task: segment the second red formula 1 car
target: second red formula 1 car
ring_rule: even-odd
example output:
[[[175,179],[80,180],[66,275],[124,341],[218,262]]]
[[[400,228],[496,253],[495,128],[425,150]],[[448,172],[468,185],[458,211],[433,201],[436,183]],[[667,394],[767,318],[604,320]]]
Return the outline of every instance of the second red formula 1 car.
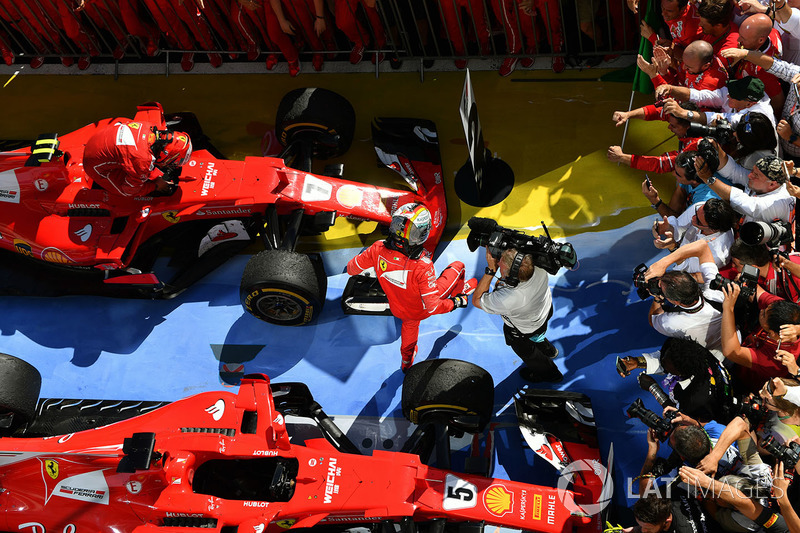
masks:
[[[0,440],[0,530],[31,533],[132,532],[186,533],[198,530],[231,533],[280,532],[314,527],[337,532],[363,526],[375,533],[393,533],[397,524],[403,533],[452,531],[480,533],[486,524],[547,533],[598,532],[600,519],[582,512],[580,506],[598,499],[603,481],[591,471],[601,466],[595,442],[576,428],[575,420],[561,420],[576,436],[559,444],[562,453],[595,465],[573,482],[571,491],[450,470],[449,436],[483,432],[492,415],[494,385],[490,375],[476,365],[456,360],[430,360],[411,367],[403,383],[402,401],[403,414],[419,425],[399,452],[376,450],[370,456],[362,453],[316,403],[305,385],[298,383],[271,384],[266,375],[246,375],[238,392],[207,392],[165,405],[160,403],[63,400],[42,400],[36,406],[39,372],[21,360],[0,353],[0,423],[4,436]],[[525,393],[516,401],[521,424],[547,424],[547,415],[563,398]],[[317,433],[303,439],[292,432],[290,421],[298,416],[313,420]],[[436,467],[425,463],[432,456]]]
[[[312,173],[312,160],[341,156],[351,144],[356,120],[352,106],[343,97],[322,89],[298,89],[288,94],[279,105],[275,130],[285,148],[278,158],[248,157],[243,161],[226,160],[214,149],[192,114],[165,115],[157,102],[140,106],[132,120],[190,133],[196,150],[182,168],[176,193],[166,197],[124,197],[96,187],[83,171],[82,159],[85,142],[103,125],[132,119],[118,117],[102,120],[65,135],[44,135],[32,146],[0,152],[0,250],[4,251],[0,293],[30,295],[96,294],[132,297],[171,298],[260,237],[266,249],[252,257],[242,276],[240,294],[243,307],[258,318],[281,325],[303,325],[315,319],[325,301],[327,277],[319,255],[296,253],[299,236],[325,232],[340,217],[389,224],[393,210],[408,202],[424,203],[431,213],[433,225],[427,247],[432,253],[444,230],[447,215],[436,127],[431,121],[411,119],[377,119],[372,126],[375,147],[380,163],[402,174],[412,190],[395,190],[342,179],[342,165],[329,165],[319,174]],[[158,256],[169,256],[169,268],[156,269]]]

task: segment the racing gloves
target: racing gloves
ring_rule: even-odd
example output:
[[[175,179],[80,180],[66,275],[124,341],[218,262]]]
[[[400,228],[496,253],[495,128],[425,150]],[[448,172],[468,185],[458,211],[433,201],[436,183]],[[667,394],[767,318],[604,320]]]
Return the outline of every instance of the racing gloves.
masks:
[[[454,305],[454,310],[460,308],[467,307],[468,303],[468,299],[466,295],[462,294],[457,295],[449,298],[448,299],[452,301]]]

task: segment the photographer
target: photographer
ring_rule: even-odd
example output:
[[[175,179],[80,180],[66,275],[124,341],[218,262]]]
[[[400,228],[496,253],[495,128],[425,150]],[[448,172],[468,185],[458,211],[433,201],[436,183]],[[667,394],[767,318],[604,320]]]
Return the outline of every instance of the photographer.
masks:
[[[698,504],[685,496],[675,500],[671,500],[652,493],[638,499],[632,508],[633,515],[638,525],[632,529],[630,533],[705,533],[709,532],[707,518]]]
[[[716,358],[721,359],[721,312],[719,308],[723,298],[722,292],[708,289],[708,284],[716,277],[718,270],[707,242],[702,240],[679,248],[674,252],[652,264],[645,275],[646,280],[658,278],[658,286],[664,298],[654,298],[649,311],[649,319],[651,326],[664,336],[694,340],[714,353]],[[665,272],[667,267],[686,260],[691,257],[698,257],[704,284],[702,289],[689,273],[677,271]],[[670,305],[665,305],[664,300]]]
[[[766,291],[786,300],[796,303],[800,303],[800,254],[794,253],[789,254],[773,253],[765,244],[748,245],[742,239],[737,239],[731,248],[732,268],[727,271],[722,271],[723,276],[732,279],[742,272],[744,265],[751,265],[756,267],[759,272],[758,284]]]
[[[674,251],[679,247],[703,240],[709,243],[709,247],[717,267],[721,269],[729,263],[730,255],[730,249],[734,241],[733,228],[737,215],[728,203],[716,198],[710,198],[702,204],[696,204],[677,217],[666,217],[661,221],[655,221],[653,228],[654,244],[656,248]],[[692,273],[700,271],[699,259],[692,257],[675,266],[673,270],[680,270]]]
[[[677,216],[685,212],[689,206],[713,198],[718,198],[717,194],[708,187],[703,181],[698,178],[694,164],[697,152],[693,150],[688,150],[678,154],[675,159],[675,165],[673,171],[677,185],[668,204],[663,202],[658,191],[647,178],[642,184],[642,193],[650,202],[652,207],[662,216]]]
[[[706,165],[706,159],[714,157],[711,152],[705,158],[698,156],[695,160],[697,174],[722,200],[729,201],[734,210],[744,215],[744,222],[754,221],[774,222],[772,221],[792,222],[795,204],[795,199],[788,193],[784,184],[788,181],[784,162],[777,157],[769,156],[759,159],[750,173],[730,158],[726,154],[714,140],[709,141],[716,148],[719,164],[719,174],[737,184],[745,186],[744,192],[724,182],[713,175],[714,169]]]
[[[699,470],[685,466],[678,471],[682,481],[697,489],[696,492],[704,495],[714,501],[718,501],[725,507],[732,507],[751,522],[752,528],[746,528],[727,513],[729,520],[723,520],[723,527],[728,524],[736,529],[727,529],[731,531],[756,531],[760,529],[770,533],[789,533],[790,529],[782,515],[773,512],[739,490],[731,484],[714,480]],[[711,507],[713,517],[720,513],[720,518],[724,518],[724,514],[716,505]]]
[[[558,355],[558,351],[545,337],[549,320],[553,313],[552,297],[548,283],[548,275],[546,271],[533,265],[532,256],[528,254],[521,255],[514,247],[504,250],[499,260],[495,258],[487,246],[486,255],[487,266],[483,277],[479,280],[471,301],[474,306],[490,314],[501,315],[504,323],[503,330],[506,342],[525,364],[520,373],[523,378],[532,382],[561,382],[563,376],[551,359]],[[515,286],[510,286],[502,282],[516,265],[518,271],[517,276],[520,282]],[[500,278],[492,292],[488,292],[492,281],[499,270]]]
[[[656,98],[670,97],[664,104],[665,112],[672,113],[680,118],[684,118],[692,122],[703,124],[712,124],[717,118],[725,118],[734,128],[747,112],[759,112],[772,119],[774,127],[774,115],[769,98],[766,94],[763,82],[756,78],[750,76],[737,80],[729,80],[723,88],[712,90],[698,90],[671,85],[662,85],[656,89]],[[679,103],[687,100],[695,103],[701,107],[721,109],[721,112],[705,112],[698,113],[682,110]]]

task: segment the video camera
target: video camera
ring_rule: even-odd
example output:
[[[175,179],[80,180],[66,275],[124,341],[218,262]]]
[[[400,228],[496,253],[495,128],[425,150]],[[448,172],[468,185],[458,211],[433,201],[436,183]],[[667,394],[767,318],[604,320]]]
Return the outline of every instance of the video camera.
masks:
[[[710,137],[717,141],[720,145],[725,145],[731,143],[734,139],[734,135],[735,129],[728,120],[720,118],[716,122],[716,126],[711,126],[693,123],[690,126],[687,130],[687,137]]]
[[[753,246],[764,244],[769,248],[773,249],[792,242],[793,238],[793,233],[791,224],[779,221],[770,223],[759,221],[751,221],[742,225],[740,229],[740,237],[744,243]]]
[[[468,222],[470,232],[467,238],[467,243],[469,250],[474,252],[479,246],[485,246],[491,255],[498,259],[506,249],[515,248],[521,255],[531,255],[534,266],[541,268],[550,274],[556,274],[560,267],[573,268],[577,261],[577,255],[571,243],[557,243],[552,240],[547,229],[543,224],[546,236],[530,236],[522,232],[501,227],[494,219],[473,217]],[[505,280],[508,285],[514,286],[519,282],[516,271],[512,268]]]
[[[649,280],[645,280],[645,275],[648,269],[647,265],[643,263],[635,267],[633,274],[633,281],[634,285],[637,289],[638,296],[643,300],[651,296],[664,296],[659,285],[660,277],[653,278]]]
[[[796,442],[790,442],[786,445],[782,445],[777,442],[772,434],[761,443],[763,448],[776,458],[777,461],[782,461],[784,465],[785,470],[793,470],[800,459],[800,445]]]
[[[732,280],[725,278],[721,275],[717,274],[714,280],[709,283],[709,288],[715,290],[721,290],[726,286],[733,284],[739,285],[741,289],[741,295],[748,299],[755,295],[758,284],[759,273],[758,268],[752,265],[744,265],[743,270],[738,280]]]
[[[674,428],[672,421],[679,415],[679,411],[669,411],[664,419],[652,411],[646,408],[639,397],[625,410],[630,418],[637,418],[643,422],[647,427],[654,430],[656,437],[659,441],[664,442],[668,439]]]

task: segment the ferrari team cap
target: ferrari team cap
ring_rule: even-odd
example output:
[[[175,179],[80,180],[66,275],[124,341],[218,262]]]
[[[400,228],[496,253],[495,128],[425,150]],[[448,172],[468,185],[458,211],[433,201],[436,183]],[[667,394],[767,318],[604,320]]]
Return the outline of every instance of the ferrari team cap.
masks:
[[[764,96],[765,92],[765,88],[763,82],[757,78],[749,76],[741,79],[728,81],[727,85],[729,96],[737,100],[756,102],[761,100]]]

